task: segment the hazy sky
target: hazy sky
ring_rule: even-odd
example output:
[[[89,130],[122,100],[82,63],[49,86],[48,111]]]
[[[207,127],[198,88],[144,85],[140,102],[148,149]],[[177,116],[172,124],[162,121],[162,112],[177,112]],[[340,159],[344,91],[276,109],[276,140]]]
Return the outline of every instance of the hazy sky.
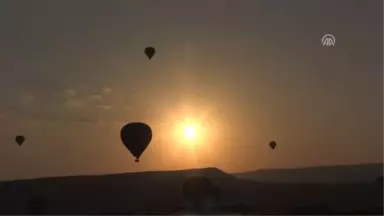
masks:
[[[13,179],[46,176],[110,173],[149,170],[164,170],[214,166],[229,172],[266,168],[378,162],[383,161],[383,67],[383,21],[381,0],[326,0],[300,1],[264,0],[220,1],[193,0],[79,1],[32,1],[2,0],[0,4],[0,179]],[[144,121],[153,127],[153,140],[138,164],[122,144],[119,135],[121,126],[130,121]],[[196,140],[187,142],[179,133],[178,123],[188,121],[198,126]],[[326,32],[336,36],[336,47],[323,47],[320,40]],[[146,46],[154,46],[157,52],[150,62],[143,53]],[[15,144],[14,135],[24,134],[27,140],[21,148]],[[278,146],[273,152],[267,144],[275,139]]]

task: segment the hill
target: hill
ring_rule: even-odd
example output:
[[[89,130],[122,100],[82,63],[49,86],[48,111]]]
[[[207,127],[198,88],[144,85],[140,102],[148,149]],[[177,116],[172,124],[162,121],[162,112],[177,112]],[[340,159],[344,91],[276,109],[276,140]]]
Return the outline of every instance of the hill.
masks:
[[[278,183],[369,183],[378,177],[383,175],[383,163],[379,164],[372,164],[350,165],[333,166],[313,167],[302,168],[292,169],[272,169],[260,170],[242,173],[234,173],[233,175],[239,178],[243,179],[247,179],[259,182]]]
[[[41,206],[45,214],[153,214],[170,214],[183,212],[185,204],[181,192],[181,186],[188,177],[199,175],[209,177],[221,190],[220,208],[216,211],[223,214],[245,212],[256,214],[263,213],[290,212],[301,206],[324,205],[332,209],[343,211],[351,211],[372,209],[382,205],[382,189],[373,183],[367,184],[275,184],[257,183],[244,179],[239,179],[216,168],[203,169],[133,173],[93,176],[81,176],[46,178],[0,182],[0,214],[29,214],[31,209],[31,202],[35,206]],[[314,208],[299,208],[300,212],[307,212]]]
[[[115,211],[120,212],[149,210],[146,208],[155,209],[165,209],[179,207],[182,199],[181,190],[182,183],[189,177],[200,175],[208,177],[215,182],[221,182],[236,181],[236,178],[216,168],[206,168],[204,169],[198,169],[174,171],[161,171],[117,174],[90,176],[77,176],[46,178],[0,182],[0,200],[3,205],[0,208],[0,212],[5,212],[25,214],[29,200],[38,198],[45,200],[48,212],[70,214],[74,213],[79,214],[85,214]]]

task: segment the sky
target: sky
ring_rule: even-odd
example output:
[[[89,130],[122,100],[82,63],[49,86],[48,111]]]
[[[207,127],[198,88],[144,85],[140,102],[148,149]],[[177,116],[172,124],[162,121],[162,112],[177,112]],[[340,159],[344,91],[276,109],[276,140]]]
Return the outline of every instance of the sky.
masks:
[[[168,0],[105,1],[97,0],[71,1],[56,1],[40,0],[30,1],[2,0],[0,4],[0,180],[56,176],[116,173],[155,170],[168,170],[207,167],[216,167],[227,172],[238,172],[267,168],[278,168],[383,162],[383,2],[379,0],[311,0],[244,0],[240,1]],[[120,130],[126,123],[135,121],[145,122],[152,127],[153,139],[137,164],[120,139]],[[320,40],[325,33],[333,34],[337,40],[334,47],[323,47]],[[183,135],[183,127],[190,125],[196,129],[196,138],[188,141]],[[143,54],[146,46],[153,46],[157,51],[151,61]],[[18,134],[26,136],[26,142],[20,147],[13,140]],[[268,143],[274,139],[278,145],[274,151],[269,148]]]

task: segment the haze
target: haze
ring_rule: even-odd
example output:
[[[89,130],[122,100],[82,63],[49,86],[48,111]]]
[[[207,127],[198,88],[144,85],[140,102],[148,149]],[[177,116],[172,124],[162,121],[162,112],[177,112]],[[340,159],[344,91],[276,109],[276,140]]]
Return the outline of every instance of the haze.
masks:
[[[217,167],[228,172],[235,172],[274,167],[278,168],[341,164],[357,164],[383,161],[383,131],[382,46],[383,32],[382,1],[323,0],[309,1],[252,0],[234,1],[199,0],[189,1],[153,0],[131,1],[26,1],[2,0],[0,4],[0,99],[0,180],[38,177],[127,172],[150,170],[169,170],[202,167]],[[126,122],[142,121],[151,125],[154,135],[152,143],[144,153],[140,163],[136,163],[119,139],[120,129]],[[185,141],[173,137],[173,126],[184,119],[199,122],[205,132],[194,149],[184,148]],[[320,40],[325,33],[332,33],[336,38],[336,47],[322,47]],[[156,54],[151,61],[143,54],[146,46],[155,46]],[[25,134],[26,141],[22,148],[15,144],[14,135]],[[267,144],[273,139],[277,142],[277,149],[272,151]]]

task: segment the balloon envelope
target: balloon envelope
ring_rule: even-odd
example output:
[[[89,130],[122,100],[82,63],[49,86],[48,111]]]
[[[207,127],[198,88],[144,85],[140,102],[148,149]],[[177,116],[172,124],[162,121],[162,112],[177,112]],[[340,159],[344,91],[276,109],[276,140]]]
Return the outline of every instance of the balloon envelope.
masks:
[[[271,141],[269,144],[270,148],[275,149],[277,144],[276,143],[275,141]]]
[[[24,136],[19,135],[15,137],[15,140],[20,147],[24,142],[25,140]]]
[[[150,59],[153,57],[156,51],[155,50],[153,47],[146,47],[144,51],[147,57]]]
[[[139,122],[133,122],[127,124],[122,128],[120,133],[121,139],[123,143],[130,152],[136,159],[135,161],[138,162],[140,157],[144,151],[148,146],[152,138],[152,130],[147,124]]]

